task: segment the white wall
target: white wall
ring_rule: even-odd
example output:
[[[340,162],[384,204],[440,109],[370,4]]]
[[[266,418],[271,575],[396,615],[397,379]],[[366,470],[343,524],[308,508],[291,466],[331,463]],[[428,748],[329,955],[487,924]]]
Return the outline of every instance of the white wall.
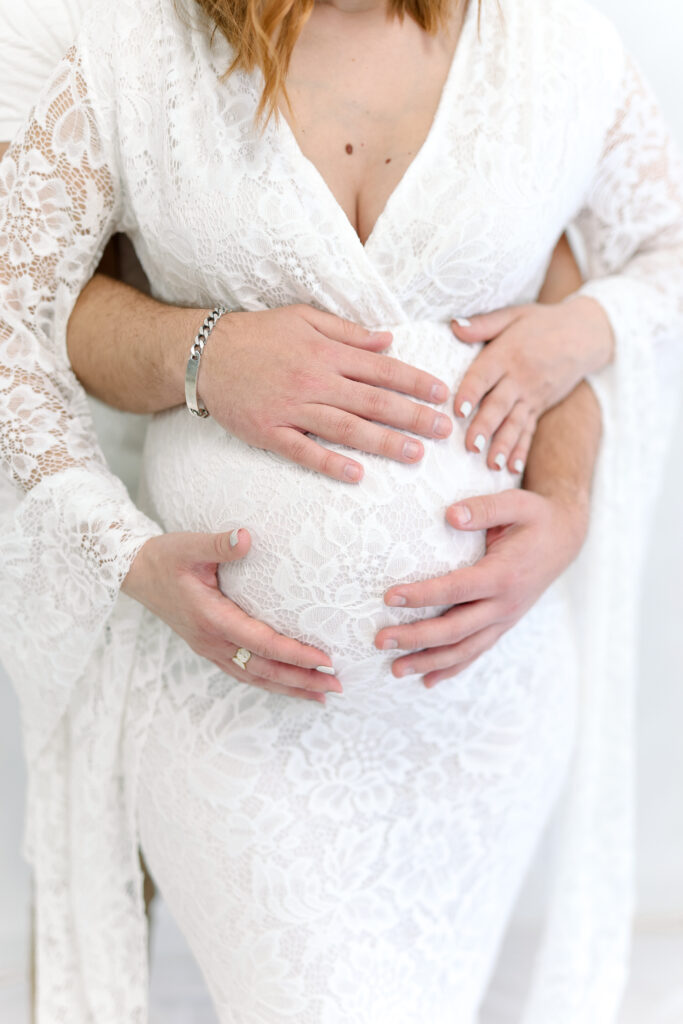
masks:
[[[639,716],[640,767],[639,786],[639,908],[643,917],[683,917],[683,801],[679,795],[683,779],[683,591],[683,419],[681,415],[669,461],[671,473],[660,502],[643,602]],[[0,976],[13,961],[19,963],[22,956],[28,896],[28,874],[19,856],[24,780],[16,703],[10,684],[0,671]],[[629,45],[653,83],[683,146],[683,64],[679,53],[683,35],[683,4],[676,0],[594,0],[622,30]]]

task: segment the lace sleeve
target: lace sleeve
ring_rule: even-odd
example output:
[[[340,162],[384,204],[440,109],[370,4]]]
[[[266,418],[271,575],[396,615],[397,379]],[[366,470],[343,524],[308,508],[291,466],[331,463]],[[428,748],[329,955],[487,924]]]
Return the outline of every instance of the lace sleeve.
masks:
[[[633,57],[621,47],[623,70],[615,111],[587,198],[574,223],[583,245],[587,280],[578,291],[599,301],[609,316],[619,349],[628,342],[655,348],[656,371],[661,383],[667,381],[683,350],[683,160],[652,89]]]
[[[66,348],[66,326],[78,294],[91,275],[109,236],[117,229],[122,203],[110,126],[101,126],[89,91],[83,57],[74,46],[59,65],[0,166],[0,454],[2,502],[0,514],[0,564],[3,576],[3,599],[0,611],[0,654],[18,689],[25,717],[42,720],[46,728],[63,709],[72,683],[80,674],[101,633],[135,554],[147,539],[164,531],[135,507],[122,483],[110,471],[97,442],[85,393],[71,369]]]

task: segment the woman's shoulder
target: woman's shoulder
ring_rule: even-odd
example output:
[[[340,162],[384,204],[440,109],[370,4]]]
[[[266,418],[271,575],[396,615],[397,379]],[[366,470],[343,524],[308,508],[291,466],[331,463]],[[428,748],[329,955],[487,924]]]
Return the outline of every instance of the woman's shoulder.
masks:
[[[520,21],[543,42],[561,46],[567,55],[591,59],[598,56],[605,62],[614,57],[619,58],[623,49],[622,37],[615,23],[590,0],[512,0],[520,12]]]
[[[541,83],[566,82],[575,92],[575,96],[593,97],[597,116],[603,105],[608,109],[621,81],[626,53],[622,36],[614,22],[590,0],[502,0],[504,19],[510,34],[510,53],[513,60],[522,58],[529,70],[528,77],[536,89]]]
[[[107,0],[90,0],[82,21],[76,45],[92,81],[108,92],[114,90],[123,98],[141,92],[149,101],[168,86],[170,78],[181,73],[193,34],[197,26],[192,16],[192,5],[186,0]]]

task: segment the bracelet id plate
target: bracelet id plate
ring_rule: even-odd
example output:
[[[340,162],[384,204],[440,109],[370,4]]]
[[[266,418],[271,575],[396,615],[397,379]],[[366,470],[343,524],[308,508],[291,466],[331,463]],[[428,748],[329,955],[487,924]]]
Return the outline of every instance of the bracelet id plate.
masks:
[[[197,392],[197,385],[200,361],[205,346],[212,331],[220,317],[230,311],[225,306],[219,306],[205,319],[192,345],[187,365],[185,379],[185,390],[186,404],[191,414],[206,419],[210,414],[199,398]]]

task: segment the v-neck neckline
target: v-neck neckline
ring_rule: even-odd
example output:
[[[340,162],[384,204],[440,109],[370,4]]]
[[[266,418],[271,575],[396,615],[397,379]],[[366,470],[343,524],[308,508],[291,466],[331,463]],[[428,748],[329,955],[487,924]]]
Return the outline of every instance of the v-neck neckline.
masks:
[[[468,38],[473,20],[472,10],[477,8],[476,0],[470,0],[461,25],[455,48],[434,114],[425,138],[388,197],[364,243],[324,177],[312,160],[304,154],[292,129],[285,117],[280,112],[280,126],[273,117],[268,123],[267,130],[282,141],[289,151],[293,166],[300,164],[310,180],[312,189],[316,189],[323,196],[341,224],[340,231],[351,234],[353,243],[366,254],[373,246],[381,225],[387,221],[391,208],[395,205],[398,195],[407,188],[438,134],[454,85],[456,74],[463,61],[462,53]],[[264,84],[263,74],[257,66],[256,75],[260,90]]]

